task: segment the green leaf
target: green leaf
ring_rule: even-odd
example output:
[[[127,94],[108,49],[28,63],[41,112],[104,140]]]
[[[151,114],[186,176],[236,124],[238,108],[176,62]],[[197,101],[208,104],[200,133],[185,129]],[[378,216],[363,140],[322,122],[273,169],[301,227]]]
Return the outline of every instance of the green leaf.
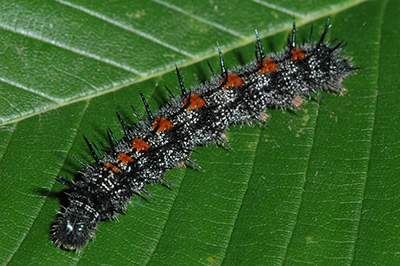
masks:
[[[308,1],[177,1],[97,1],[93,0],[17,1],[0,1],[0,179],[0,263],[14,265],[145,265],[205,265],[348,264],[399,264],[400,230],[398,225],[400,157],[399,153],[400,97],[397,93],[400,37],[397,33],[399,8],[397,1],[362,0]],[[232,126],[227,133],[233,151],[213,145],[198,148],[191,158],[203,167],[201,171],[190,167],[168,171],[166,176],[175,186],[175,190],[152,184],[148,189],[157,201],[134,198],[127,214],[119,216],[119,222],[106,221],[99,224],[95,239],[78,253],[68,252],[56,248],[49,240],[49,228],[61,206],[58,194],[64,187],[53,179],[57,176],[73,177],[81,167],[70,155],[91,162],[82,134],[101,147],[107,147],[105,129],[109,126],[121,138],[120,126],[115,115],[116,110],[131,123],[135,122],[129,104],[133,104],[142,116],[145,112],[138,93],[140,87],[154,112],[168,98],[164,85],[177,92],[177,81],[174,66],[179,65],[187,88],[210,78],[207,61],[217,69],[218,64],[216,41],[222,46],[227,65],[231,67],[249,62],[254,58],[254,27],[262,34],[266,51],[282,51],[294,17],[299,27],[299,39],[306,42],[312,24],[315,38],[319,37],[327,16],[331,17],[330,39],[338,38],[349,43],[344,52],[360,69],[343,82],[348,91],[344,96],[324,94],[326,101],[310,100],[303,104],[301,114],[271,109],[268,129],[257,126]]]

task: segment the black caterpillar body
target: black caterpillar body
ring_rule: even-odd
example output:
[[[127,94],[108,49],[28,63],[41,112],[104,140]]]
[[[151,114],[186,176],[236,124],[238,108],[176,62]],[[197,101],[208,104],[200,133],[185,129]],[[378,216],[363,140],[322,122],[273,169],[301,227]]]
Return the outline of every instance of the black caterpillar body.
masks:
[[[264,124],[268,116],[265,112],[267,108],[285,108],[289,106],[297,110],[301,103],[301,96],[313,93],[319,96],[317,89],[341,93],[342,89],[341,81],[357,67],[352,66],[349,60],[339,55],[344,46],[341,42],[333,46],[333,42],[325,45],[324,40],[330,25],[328,20],[319,42],[313,43],[311,31],[310,44],[296,47],[296,28],[293,22],[292,37],[288,39],[288,49],[278,54],[265,55],[257,32],[256,61],[228,72],[225,68],[222,53],[218,46],[222,74],[218,75],[211,69],[214,75],[213,79],[205,84],[200,85],[188,92],[184,86],[178,70],[177,72],[182,94],[176,97],[171,94],[172,100],[153,115],[141,93],[149,118],[143,120],[131,127],[126,125],[117,113],[126,137],[118,141],[109,129],[108,134],[111,145],[109,152],[103,153],[85,138],[95,162],[89,165],[77,160],[87,169],[72,181],[59,177],[58,181],[69,186],[68,204],[59,214],[51,229],[51,241],[59,247],[68,250],[77,250],[86,244],[88,240],[93,238],[98,222],[102,220],[115,219],[115,215],[124,211],[126,203],[136,194],[147,193],[145,186],[150,183],[163,181],[171,185],[164,177],[165,171],[188,161],[195,164],[189,157],[196,146],[220,141],[229,146],[222,137],[230,124],[243,124],[257,120]]]

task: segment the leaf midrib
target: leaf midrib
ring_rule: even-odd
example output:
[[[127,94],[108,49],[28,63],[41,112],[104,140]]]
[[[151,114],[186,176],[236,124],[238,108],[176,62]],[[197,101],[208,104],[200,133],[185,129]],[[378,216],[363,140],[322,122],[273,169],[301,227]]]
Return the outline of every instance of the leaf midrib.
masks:
[[[51,40],[47,40],[29,32],[20,32],[7,25],[0,23],[0,27],[4,30],[30,38],[71,52],[85,57],[99,61],[111,66],[117,67],[132,73],[138,74],[138,78],[130,82],[125,83],[110,89],[104,90],[68,101],[55,101],[58,103],[50,108],[46,108],[38,112],[33,112],[27,115],[22,116],[16,119],[7,120],[0,124],[0,126],[19,122],[36,115],[82,101],[86,101],[100,96],[114,92],[126,87],[169,73],[175,70],[174,62],[171,62],[171,66],[167,67],[165,70],[152,73],[151,70],[145,74],[133,69],[126,69],[118,64],[116,65],[109,60],[100,60],[101,58],[97,56],[92,57],[83,51],[57,43]],[[327,16],[333,14],[335,14],[352,7],[358,5],[368,0],[358,0],[344,5],[332,12],[327,11],[311,16],[300,16],[302,21],[298,21],[297,26],[300,27],[305,24]],[[215,52],[206,54],[199,56],[189,57],[192,59],[179,64],[182,68],[201,62],[218,55],[217,50]],[[254,42],[254,37],[243,36],[238,33],[241,42],[235,45],[223,48],[225,54],[230,51]],[[288,24],[288,26],[272,31],[266,34],[263,34],[259,37],[263,39],[269,36],[272,36],[290,29],[292,25]],[[113,25],[113,26],[117,26],[125,30],[138,34],[127,26],[123,28],[121,23],[115,24],[110,23],[111,19],[106,20],[104,16],[99,17],[95,17]],[[187,12],[182,12],[186,15],[206,23],[207,20],[202,19]],[[167,7],[172,9],[171,5],[166,5],[164,2],[156,0],[151,0],[158,3],[163,4]],[[219,29],[218,24],[210,22],[208,24]],[[231,33],[226,27],[221,26],[221,29]],[[56,0],[59,4],[64,4],[64,1],[60,0]],[[82,12],[84,11],[77,9]],[[6,83],[11,85],[11,83]]]

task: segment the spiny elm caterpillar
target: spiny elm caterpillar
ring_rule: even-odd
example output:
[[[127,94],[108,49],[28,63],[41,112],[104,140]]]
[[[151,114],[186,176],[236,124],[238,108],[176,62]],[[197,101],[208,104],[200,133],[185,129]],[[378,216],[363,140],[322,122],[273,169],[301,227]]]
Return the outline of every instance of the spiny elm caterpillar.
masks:
[[[289,106],[297,111],[303,101],[301,97],[312,93],[322,98],[317,89],[340,93],[342,89],[341,81],[357,68],[351,65],[348,59],[339,55],[345,46],[342,41],[334,45],[335,41],[326,44],[324,41],[330,25],[328,17],[325,28],[318,42],[314,43],[312,31],[309,44],[296,46],[296,29],[294,20],[292,34],[288,41],[287,49],[281,53],[265,55],[259,36],[256,30],[257,47],[255,60],[247,65],[228,71],[225,66],[221,50],[218,46],[221,72],[218,76],[210,65],[214,77],[204,84],[199,85],[190,91],[186,90],[178,69],[176,69],[182,96],[175,96],[168,90],[172,99],[159,110],[153,114],[141,92],[140,94],[148,115],[148,119],[141,119],[135,110],[133,110],[139,119],[139,124],[128,126],[117,113],[125,136],[119,141],[109,128],[107,132],[110,144],[109,152],[104,152],[84,138],[96,163],[88,164],[76,159],[86,170],[72,181],[58,176],[58,181],[69,187],[68,198],[69,203],[58,215],[51,229],[51,241],[59,247],[68,250],[77,250],[86,244],[88,240],[93,238],[98,222],[111,219],[126,209],[125,205],[134,196],[143,192],[151,196],[145,189],[145,185],[156,182],[171,183],[163,177],[166,170],[182,165],[185,161],[195,164],[189,157],[196,146],[220,141],[229,146],[223,137],[230,124],[245,124],[257,120],[264,125],[268,115],[264,112],[269,108],[285,108]]]

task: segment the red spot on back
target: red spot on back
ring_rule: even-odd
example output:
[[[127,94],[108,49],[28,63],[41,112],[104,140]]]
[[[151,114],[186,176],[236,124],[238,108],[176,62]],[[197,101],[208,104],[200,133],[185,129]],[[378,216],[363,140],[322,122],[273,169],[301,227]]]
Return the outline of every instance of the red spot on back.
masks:
[[[303,51],[303,50],[299,48],[296,48],[292,50],[292,61],[298,60],[299,59],[301,60],[305,58],[306,56],[306,55]]]
[[[244,84],[244,82],[242,78],[241,78],[236,74],[230,74],[229,73],[228,78],[227,82],[226,79],[225,78],[221,81],[220,85],[224,83],[226,81],[226,83],[222,88],[223,89],[228,89],[232,87],[238,87]]]
[[[291,100],[293,101],[291,101],[294,106],[298,108],[302,105],[303,101],[301,97],[298,95],[293,99]]]
[[[190,95],[190,103],[186,109],[184,110],[189,111],[196,109],[198,109],[206,105],[206,103],[204,99],[198,94],[193,94],[195,95]],[[187,106],[189,98],[189,94],[183,103],[182,106],[182,107]]]
[[[117,159],[119,161],[121,161],[121,164],[124,165],[133,161],[133,158],[128,155],[124,153],[120,152],[119,154],[118,152]]]
[[[148,150],[150,147],[150,145],[146,142],[140,139],[134,139],[130,142],[132,142],[132,145],[131,150],[133,151],[135,148],[138,154],[139,152]]]
[[[278,64],[274,63],[272,59],[268,58],[265,58],[262,63],[262,68],[257,72],[260,73],[270,73],[274,72],[278,70]]]
[[[104,165],[106,169],[111,168],[112,171],[116,173],[119,173],[121,170],[116,166],[110,163],[104,163]]]
[[[163,117],[162,118],[158,117],[154,120],[152,127],[152,131],[153,130],[157,127],[158,127],[157,132],[157,134],[159,134],[172,128],[173,126],[172,122],[170,122],[167,118]]]

